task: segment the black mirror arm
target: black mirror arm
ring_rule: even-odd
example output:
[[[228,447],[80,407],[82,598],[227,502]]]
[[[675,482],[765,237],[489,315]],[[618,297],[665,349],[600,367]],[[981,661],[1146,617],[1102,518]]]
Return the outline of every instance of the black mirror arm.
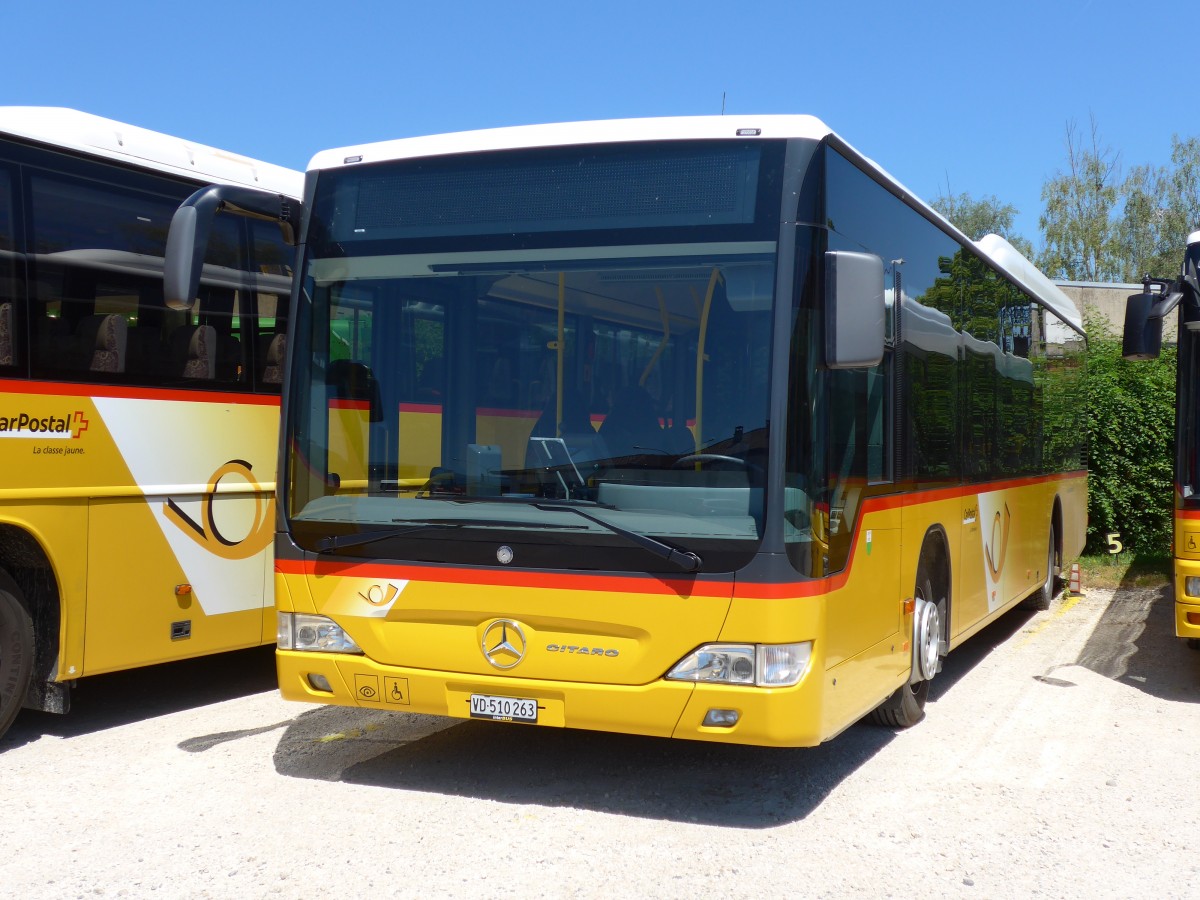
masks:
[[[198,190],[183,202],[173,215],[168,235],[164,273],[164,292],[166,303],[171,309],[190,309],[199,291],[201,275],[214,220],[217,214],[224,210],[243,216],[278,222],[286,242],[295,246],[303,211],[300,201],[278,194],[241,186],[227,185],[214,185]]]

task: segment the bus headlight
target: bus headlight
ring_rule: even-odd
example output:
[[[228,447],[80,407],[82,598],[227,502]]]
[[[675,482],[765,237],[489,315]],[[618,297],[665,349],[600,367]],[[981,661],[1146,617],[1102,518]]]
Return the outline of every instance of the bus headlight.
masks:
[[[667,679],[733,685],[754,685],[764,687],[780,687],[795,685],[805,673],[811,656],[812,641],[791,644],[765,645],[710,644],[698,648],[680,661],[666,675]]]
[[[282,613],[277,613],[277,644],[280,649],[290,650],[353,653],[361,654],[362,650],[344,630],[332,620],[322,615]]]
[[[1195,598],[1200,596],[1200,577],[1194,576],[1187,576],[1185,579],[1185,586],[1184,591],[1187,596]]]

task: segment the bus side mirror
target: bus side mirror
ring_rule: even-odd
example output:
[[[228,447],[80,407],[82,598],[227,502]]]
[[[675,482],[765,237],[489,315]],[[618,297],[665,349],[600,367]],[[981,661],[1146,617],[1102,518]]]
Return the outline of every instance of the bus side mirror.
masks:
[[[1155,315],[1155,305],[1164,299],[1161,294],[1145,291],[1128,297],[1124,320],[1122,357],[1131,360],[1145,360],[1157,358],[1161,352],[1163,319],[1161,314]]]
[[[199,291],[203,266],[215,217],[223,210],[250,217],[279,222],[287,243],[295,245],[295,224],[301,220],[300,202],[278,194],[240,186],[223,184],[200,189],[184,201],[173,215],[168,234],[163,274],[164,298],[169,309],[190,310]]]
[[[825,252],[825,338],[826,364],[833,369],[868,368],[879,364],[883,359],[885,343],[885,300],[884,267],[882,259],[872,254],[844,251]]]

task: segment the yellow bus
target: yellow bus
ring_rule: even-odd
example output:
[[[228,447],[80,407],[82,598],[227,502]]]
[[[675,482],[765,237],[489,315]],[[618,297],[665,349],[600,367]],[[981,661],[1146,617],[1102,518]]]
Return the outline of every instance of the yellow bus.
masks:
[[[1156,358],[1161,351],[1163,319],[1174,312],[1178,319],[1175,464],[1174,533],[1173,541],[1175,602],[1174,607],[1175,635],[1187,641],[1189,647],[1200,650],[1200,345],[1200,230],[1189,235],[1180,275],[1174,280],[1146,279],[1143,293],[1129,297],[1126,312],[1123,354],[1130,359]]]
[[[0,108],[0,735],[23,707],[66,712],[72,683],[83,676],[270,642],[275,638],[270,555],[282,360],[292,254],[276,224],[229,217],[216,224],[198,302],[189,311],[168,308],[162,292],[162,262],[171,214],[200,185],[219,181],[299,196],[303,174],[66,108]]]
[[[317,154],[307,172],[304,205],[282,217],[302,242],[291,317],[276,537],[277,666],[283,697],[308,702],[757,745],[815,745],[866,715],[898,728],[919,721],[943,655],[1017,604],[1048,605],[1063,563],[1084,546],[1086,492],[1079,393],[1085,347],[1079,313],[1060,291],[999,237],[972,242],[815,118],[791,116],[632,120],[504,129],[351,147]],[[167,266],[169,291],[182,302],[195,293],[187,279],[212,213],[183,208]],[[233,205],[261,217],[273,206],[244,197]]]

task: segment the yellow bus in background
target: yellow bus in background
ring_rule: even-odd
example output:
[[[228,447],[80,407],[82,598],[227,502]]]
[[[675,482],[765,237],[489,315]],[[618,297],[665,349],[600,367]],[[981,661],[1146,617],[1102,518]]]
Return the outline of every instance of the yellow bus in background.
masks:
[[[1163,323],[1166,316],[1174,314],[1178,320],[1176,391],[1175,479],[1173,531],[1175,633],[1193,649],[1200,649],[1200,234],[1200,229],[1189,234],[1178,277],[1169,280],[1145,278],[1143,293],[1129,297],[1124,328],[1123,355],[1130,360],[1156,358],[1161,351]]]
[[[1062,567],[1085,543],[1086,483],[1080,391],[1085,346],[1079,314],[1069,300],[1006,242],[992,235],[975,244],[813,117],[726,116],[527,127],[396,141],[318,153],[307,172],[304,206],[279,217],[301,240],[292,310],[275,540],[279,683],[284,698],[373,709],[764,745],[816,745],[867,714],[892,727],[919,721],[944,654],[1017,605],[1048,606]],[[206,230],[220,216],[186,205],[173,225],[165,284],[176,303],[192,297]],[[234,206],[260,217],[279,204],[242,193]]]
[[[274,223],[226,217],[214,229],[198,298],[190,310],[173,310],[163,301],[162,264],[170,219],[180,202],[204,184],[217,181],[299,196],[302,174],[215,149],[69,109],[0,107],[0,735],[23,707],[66,712],[71,682],[84,676],[270,642],[276,633],[271,598],[271,544],[282,361],[293,252]]]

